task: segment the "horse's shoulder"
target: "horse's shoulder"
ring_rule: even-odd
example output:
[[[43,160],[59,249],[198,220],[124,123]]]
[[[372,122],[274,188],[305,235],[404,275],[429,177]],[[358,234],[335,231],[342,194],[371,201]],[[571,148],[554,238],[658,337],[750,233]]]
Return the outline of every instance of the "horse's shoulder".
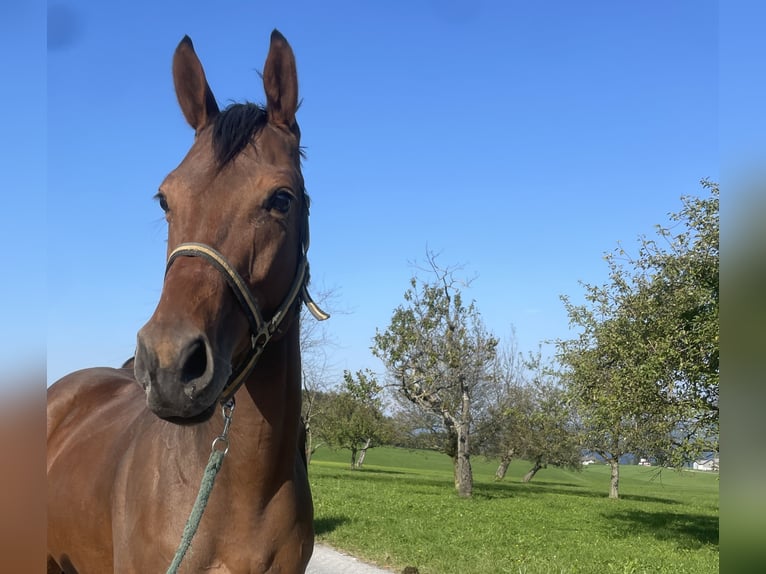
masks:
[[[74,397],[81,398],[88,395],[113,394],[130,385],[136,385],[132,370],[122,368],[96,367],[76,371],[64,376],[48,388],[48,403],[62,400],[66,401]]]
[[[76,371],[61,378],[48,388],[47,395],[47,404],[48,426],[49,433],[58,426],[59,422],[68,418],[75,411],[84,412],[96,412],[101,407],[108,404],[125,403],[143,401],[143,393],[134,378],[131,370],[102,367],[97,367]]]

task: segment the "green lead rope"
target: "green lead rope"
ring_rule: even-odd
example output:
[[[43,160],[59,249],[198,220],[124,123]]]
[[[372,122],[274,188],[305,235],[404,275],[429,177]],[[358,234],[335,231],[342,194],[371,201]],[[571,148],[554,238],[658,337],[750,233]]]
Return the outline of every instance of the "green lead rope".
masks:
[[[189,517],[184,528],[180,543],[166,574],[176,574],[191,544],[193,538],[196,533],[213,488],[216,477],[222,465],[224,458],[228,451],[228,433],[234,408],[234,402],[232,398],[223,406],[224,428],[223,433],[212,442],[212,450],[206,467],[204,471],[197,497]],[[223,450],[216,448],[219,444],[224,446]]]
[[[183,531],[181,541],[172,562],[169,567],[166,574],[176,574],[198,528],[212,490],[216,476],[221,467],[224,457],[224,451],[214,450],[211,454],[203,475],[199,491],[194,505]]]

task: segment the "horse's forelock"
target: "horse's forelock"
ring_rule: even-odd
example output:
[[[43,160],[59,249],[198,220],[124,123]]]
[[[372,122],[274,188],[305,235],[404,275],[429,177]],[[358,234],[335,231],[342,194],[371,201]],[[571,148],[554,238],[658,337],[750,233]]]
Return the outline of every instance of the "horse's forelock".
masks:
[[[238,155],[261,129],[266,125],[268,117],[265,108],[257,104],[247,102],[231,104],[215,117],[213,129],[213,144],[216,160],[220,168],[224,167]]]

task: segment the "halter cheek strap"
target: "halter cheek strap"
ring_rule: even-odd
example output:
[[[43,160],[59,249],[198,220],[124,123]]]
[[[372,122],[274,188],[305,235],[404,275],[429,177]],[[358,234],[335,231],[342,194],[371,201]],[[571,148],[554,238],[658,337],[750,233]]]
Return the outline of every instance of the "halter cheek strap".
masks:
[[[169,255],[166,267],[166,275],[175,260],[180,256],[201,257],[214,266],[223,276],[234,293],[248,320],[251,332],[251,348],[246,358],[232,373],[219,398],[220,402],[226,403],[246,380],[253,370],[264,349],[296,301],[301,300],[317,320],[325,320],[330,317],[316,305],[307,290],[308,276],[308,264],[304,247],[293,282],[285,298],[269,322],[265,321],[253,296],[243,278],[221,253],[209,246],[201,243],[182,243]]]

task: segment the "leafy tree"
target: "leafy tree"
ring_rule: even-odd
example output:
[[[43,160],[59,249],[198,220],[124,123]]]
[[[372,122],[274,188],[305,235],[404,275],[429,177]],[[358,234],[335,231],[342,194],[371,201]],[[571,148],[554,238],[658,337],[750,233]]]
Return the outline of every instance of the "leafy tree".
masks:
[[[496,480],[503,480],[510,464],[524,449],[527,432],[525,421],[532,410],[532,394],[528,384],[527,375],[522,354],[517,350],[515,332],[504,346],[498,349],[493,367],[495,384],[489,391],[490,400],[484,417],[476,427],[475,442],[478,451],[488,458],[499,458],[499,464],[495,476]]]
[[[366,369],[353,375],[348,371],[344,371],[344,378],[339,390],[328,394],[320,423],[320,432],[323,439],[336,448],[345,448],[351,450],[351,468],[362,468],[367,449],[380,445],[386,432],[386,422],[382,412],[381,388],[372,372]]]
[[[560,360],[565,367],[571,397],[578,410],[587,446],[605,458],[612,468],[610,497],[618,497],[619,458],[627,453],[652,459],[663,464],[680,465],[706,450],[718,451],[718,185],[704,180],[701,185],[710,195],[702,198],[684,197],[682,211],[669,217],[683,228],[679,230],[658,226],[658,239],[641,238],[638,257],[631,257],[621,247],[606,256],[610,281],[601,287],[584,284],[586,304],[574,306],[567,297],[562,297],[572,325],[583,329],[577,339],[558,342]]]
[[[674,433],[672,448],[667,457],[672,464],[679,464],[697,456],[703,451],[718,451],[719,423],[719,185],[708,180],[702,180],[701,184],[707,195],[703,197],[682,197],[683,209],[678,213],[671,213],[672,228],[657,226],[658,239],[643,238],[637,259],[627,259],[636,268],[636,274],[650,278],[642,285],[654,326],[651,351],[661,357],[666,368],[659,380],[665,399],[673,410],[679,423]]]
[[[621,316],[617,310],[605,308],[603,300],[598,307],[599,311],[615,314],[607,320],[602,320],[599,315],[567,303],[567,310],[584,329],[579,339],[562,343],[560,358],[569,368],[567,375],[572,403],[576,406],[580,420],[580,429],[585,447],[599,454],[611,466],[610,498],[619,498],[619,467],[621,458],[628,454],[650,457],[657,447],[667,441],[673,427],[655,384],[648,358],[632,345],[637,333],[630,328],[636,324],[629,317]],[[585,297],[591,300],[593,292]]]
[[[538,356],[529,358],[533,376],[530,386],[533,394],[532,409],[525,419],[527,436],[521,456],[525,459],[533,462],[533,466],[523,477],[523,482],[529,482],[539,470],[549,465],[572,470],[581,470],[581,438],[575,423],[575,416],[565,389],[559,383],[556,375],[542,364],[539,352]]]
[[[497,481],[504,478],[511,461],[516,457],[534,462],[533,466],[523,479],[524,483],[530,481],[539,470],[550,465],[580,470],[581,447],[573,413],[565,392],[550,367],[544,367],[540,351],[524,360],[514,349],[502,353],[498,362],[498,381],[497,394],[489,412],[490,416],[480,431],[483,453],[488,456],[497,456],[500,460],[496,475]]]
[[[429,253],[428,260],[433,278],[429,283],[412,277],[409,288],[404,295],[405,303],[395,309],[390,323],[386,330],[376,332],[372,352],[384,362],[400,398],[435,416],[442,427],[445,438],[442,450],[453,458],[456,490],[461,497],[471,497],[473,478],[470,460],[471,451],[470,440],[473,411],[483,388],[492,382],[491,364],[494,360],[497,341],[486,329],[474,303],[464,304],[458,281],[454,276],[453,269],[445,269],[438,266],[433,255]]]

